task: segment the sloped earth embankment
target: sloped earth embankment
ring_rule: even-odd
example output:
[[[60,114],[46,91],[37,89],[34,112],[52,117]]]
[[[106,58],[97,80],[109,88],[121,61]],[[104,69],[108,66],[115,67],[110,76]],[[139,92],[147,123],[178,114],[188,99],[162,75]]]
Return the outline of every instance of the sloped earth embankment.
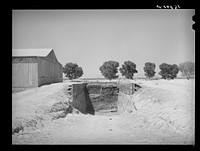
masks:
[[[46,125],[50,124],[52,120],[55,120],[61,118],[65,118],[67,114],[79,114],[79,111],[73,108],[73,107],[70,103],[71,100],[69,98],[66,94],[68,86],[69,85],[65,84],[59,83],[60,84],[49,85],[38,88],[34,88],[34,89],[21,92],[13,94],[12,97],[12,135],[22,134],[28,134],[32,132],[42,128]]]
[[[151,87],[143,85],[143,88],[139,90],[132,96],[125,95],[120,93],[118,105],[119,112],[126,113],[130,113],[135,115],[140,118],[141,122],[141,127],[145,128],[150,134],[158,136],[162,140],[163,143],[182,144],[194,144],[194,115],[195,111],[194,104],[194,92],[192,91],[191,84],[186,81],[188,83],[182,85],[174,83],[161,83],[157,82],[155,87],[152,86],[156,84],[151,84]],[[126,127],[133,128],[129,126],[124,126]]]
[[[54,115],[46,111],[48,107],[53,108],[54,104],[64,101],[63,104],[68,98],[68,96],[64,94],[63,88],[63,84],[59,84],[49,87],[45,90],[40,89],[40,93],[34,94],[32,101],[31,92],[25,97],[15,96],[19,102],[23,102],[23,98],[29,97],[29,103],[36,99],[38,102],[34,104],[30,103],[18,105],[16,109],[14,105],[12,110],[16,110],[16,117],[20,117],[20,112],[23,119],[28,114],[23,114],[22,109],[18,107],[22,106],[34,106],[38,112],[34,114],[34,117],[43,117],[43,127],[39,127],[34,130],[25,130],[12,135],[13,140],[13,144],[81,144],[79,143],[111,144],[120,143],[125,144],[129,143],[134,144],[194,144],[194,94],[191,90],[191,85],[185,81],[173,82],[154,81],[150,83],[146,82],[142,83],[142,88],[133,95],[126,95],[122,93],[119,93],[118,102],[118,112],[114,114],[89,115],[77,114],[68,114],[63,118],[56,118],[53,120]],[[37,98],[34,96],[39,96],[41,96]],[[21,109],[18,114],[19,109]],[[23,110],[26,113],[27,111]]]

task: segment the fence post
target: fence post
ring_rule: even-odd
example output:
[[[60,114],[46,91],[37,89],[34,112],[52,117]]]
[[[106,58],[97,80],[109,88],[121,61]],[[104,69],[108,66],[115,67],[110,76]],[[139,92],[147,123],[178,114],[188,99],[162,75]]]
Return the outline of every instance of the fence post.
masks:
[[[133,94],[133,82],[132,84],[132,96]]]

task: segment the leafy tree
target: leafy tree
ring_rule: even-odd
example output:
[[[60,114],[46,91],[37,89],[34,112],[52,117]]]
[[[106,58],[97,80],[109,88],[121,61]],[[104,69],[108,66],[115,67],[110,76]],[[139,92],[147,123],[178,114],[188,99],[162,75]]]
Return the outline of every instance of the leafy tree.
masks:
[[[65,67],[63,69],[63,73],[65,73],[65,77],[67,77],[71,80],[72,79],[76,79],[82,76],[83,75],[83,71],[81,67],[80,67],[75,63],[74,63],[68,62],[70,63],[66,63]]]
[[[162,77],[164,79],[168,79],[169,77],[170,70],[170,66],[168,64],[164,63],[163,62],[160,66],[159,64],[159,67],[161,71],[159,73]]]
[[[139,72],[136,70],[136,64],[131,61],[125,61],[123,65],[122,64],[122,68],[119,69],[123,77],[124,75],[125,77],[125,78],[129,79],[133,79],[134,73],[135,73]]]
[[[179,71],[179,69],[177,65],[175,64],[172,65],[164,63],[160,65],[159,66],[159,67],[161,71],[159,73],[162,77],[164,79],[172,79],[176,78]]]
[[[189,61],[179,64],[179,68],[182,73],[182,76],[186,76],[189,81],[190,76],[193,75],[194,75],[195,67],[194,62],[190,62]]]
[[[106,61],[108,62],[104,62],[103,64],[99,69],[104,77],[110,80],[113,79],[119,78],[118,77],[118,75],[116,75],[118,72],[119,63],[115,61]]]
[[[175,64],[174,64],[170,66],[171,72],[170,73],[171,77],[169,78],[173,79],[176,78],[179,71],[179,67]]]
[[[155,71],[156,66],[155,63],[147,62],[146,61],[144,68],[143,67],[145,74],[145,76],[149,78],[149,80],[152,76],[153,78],[156,72]]]

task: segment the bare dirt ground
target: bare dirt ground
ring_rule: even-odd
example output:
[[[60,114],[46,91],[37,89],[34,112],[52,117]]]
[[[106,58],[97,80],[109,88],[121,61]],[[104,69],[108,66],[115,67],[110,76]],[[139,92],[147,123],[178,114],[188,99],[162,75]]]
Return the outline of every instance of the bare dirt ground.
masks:
[[[87,114],[87,115],[82,114],[74,109],[73,112],[62,112],[65,108],[70,100],[66,92],[68,86],[67,82],[48,85],[17,93],[12,93],[12,126],[16,131],[16,127],[22,127],[21,130],[12,133],[12,144],[194,144],[194,133],[195,129],[194,124],[195,107],[194,88],[194,80],[176,79],[178,80],[156,80],[150,81],[140,80],[132,81],[142,86],[142,88],[132,95],[126,95],[122,93],[119,93],[118,104],[118,113],[98,113],[94,115]],[[52,110],[56,103],[62,106],[57,106],[55,111]]]

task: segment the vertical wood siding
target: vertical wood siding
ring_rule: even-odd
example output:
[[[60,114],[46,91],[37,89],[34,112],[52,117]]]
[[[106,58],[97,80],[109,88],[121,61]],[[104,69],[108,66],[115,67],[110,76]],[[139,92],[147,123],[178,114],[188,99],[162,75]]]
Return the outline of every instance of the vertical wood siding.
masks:
[[[56,57],[54,51],[52,51],[46,56],[48,57],[13,57],[12,60],[12,87],[15,88],[22,88],[35,87],[40,86],[44,84],[48,84],[56,82],[61,82],[63,81],[62,70],[62,65],[58,62]]]
[[[56,82],[61,82],[62,80],[62,65],[61,65],[57,62],[53,62],[49,60],[40,58],[39,61],[38,70],[39,82],[39,86],[46,84],[48,84]]]
[[[38,86],[38,64],[36,63],[29,63],[29,77],[28,75],[29,79],[29,86],[32,87]]]
[[[12,65],[12,87],[15,88],[23,88],[34,87],[38,86],[37,65],[37,63],[15,63],[13,64]]]

